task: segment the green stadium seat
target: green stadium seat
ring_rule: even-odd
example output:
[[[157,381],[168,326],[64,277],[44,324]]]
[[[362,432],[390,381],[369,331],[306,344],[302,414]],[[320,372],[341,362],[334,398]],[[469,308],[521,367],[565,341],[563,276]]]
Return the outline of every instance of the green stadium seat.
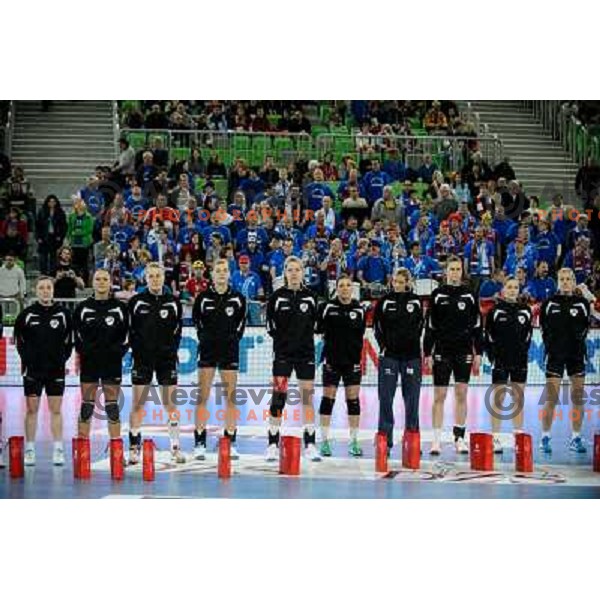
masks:
[[[182,148],[173,148],[171,154],[172,160],[183,161],[189,159],[191,155],[191,148],[184,147]]]

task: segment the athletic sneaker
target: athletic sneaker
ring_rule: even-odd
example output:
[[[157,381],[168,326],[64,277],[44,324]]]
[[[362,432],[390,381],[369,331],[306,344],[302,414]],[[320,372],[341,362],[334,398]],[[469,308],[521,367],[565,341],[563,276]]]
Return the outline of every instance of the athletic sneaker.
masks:
[[[332,450],[330,440],[326,439],[321,442],[320,448],[320,452],[321,456],[326,457],[331,457],[332,455]]]
[[[185,456],[177,446],[173,446],[171,450],[171,461],[174,463],[179,464],[183,464],[187,461]]]
[[[269,444],[265,455],[265,458],[267,462],[274,462],[278,460],[279,456],[279,449],[277,445],[278,444]]]
[[[348,451],[351,456],[355,457],[359,457],[363,455],[363,452],[358,441],[359,440],[354,439],[349,442]]]
[[[457,453],[462,454],[468,454],[469,450],[467,443],[464,437],[460,437],[455,440],[455,448]]]
[[[549,435],[544,435],[541,440],[540,444],[540,448],[544,453],[548,454],[552,453],[551,443],[551,439]]]
[[[24,455],[24,462],[25,466],[35,466],[36,462],[36,457],[35,450],[33,449],[26,449]]]
[[[321,457],[317,449],[315,444],[310,443],[305,446],[305,458],[313,462],[321,462]]]
[[[203,461],[206,457],[206,446],[203,444],[197,444],[194,448],[194,453],[193,455],[195,460]]]
[[[494,437],[493,440],[493,450],[494,454],[503,454],[503,449],[501,441],[498,437]]]
[[[62,447],[58,446],[54,448],[52,461],[54,466],[63,466],[65,462],[65,457],[64,450]]]
[[[441,443],[438,441],[433,440],[431,445],[430,454],[430,455],[435,456],[439,456],[441,453]]]
[[[572,438],[569,445],[569,449],[574,452],[579,453],[586,453],[587,449],[584,441],[580,435],[576,437]]]
[[[132,445],[129,449],[129,465],[135,465],[139,464],[140,460],[141,450],[140,451],[140,446],[136,445]]]

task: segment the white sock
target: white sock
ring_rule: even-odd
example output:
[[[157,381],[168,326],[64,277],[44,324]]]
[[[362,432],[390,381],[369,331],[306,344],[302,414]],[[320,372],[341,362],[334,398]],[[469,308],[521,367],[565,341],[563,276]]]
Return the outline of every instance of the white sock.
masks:
[[[137,437],[140,431],[140,429],[138,428],[134,428],[132,427],[130,431],[131,431],[132,436]]]
[[[35,442],[26,442],[25,447],[26,450],[30,450],[35,451]]]
[[[54,441],[54,448],[55,450],[59,449],[62,450],[63,448],[63,442],[61,441]]]
[[[581,437],[581,432],[577,432],[573,430],[572,433],[572,439],[575,439]]]
[[[358,436],[358,428],[350,428],[349,432],[350,434],[350,440],[352,441],[356,441]]]
[[[550,430],[542,430],[542,436],[547,436],[548,438],[552,437],[550,435]]]
[[[272,434],[270,435],[275,435],[279,433],[280,429],[280,425],[275,425],[271,424],[270,426],[269,424],[269,432]]]
[[[321,426],[321,437],[323,441],[328,440],[329,438],[330,427],[328,426]]]
[[[439,429],[434,428],[433,431],[433,442],[437,444],[440,444],[441,442],[441,438],[442,430],[438,428]]]
[[[315,428],[314,424],[305,424],[305,431],[310,435],[311,435],[315,432]]]

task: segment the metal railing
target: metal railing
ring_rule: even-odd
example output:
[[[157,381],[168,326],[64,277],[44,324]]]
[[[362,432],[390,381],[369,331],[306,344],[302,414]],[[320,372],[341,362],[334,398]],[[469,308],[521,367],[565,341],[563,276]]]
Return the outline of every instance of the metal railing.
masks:
[[[476,137],[465,137],[442,135],[420,136],[406,136],[354,133],[350,134],[324,133],[314,136],[303,133],[296,134],[192,130],[153,130],[121,129],[121,135],[125,136],[136,150],[150,146],[152,140],[158,137],[169,152],[171,160],[184,160],[189,158],[194,147],[201,151],[203,160],[207,160],[209,152],[216,152],[227,167],[238,157],[255,166],[262,166],[266,156],[273,156],[275,163],[283,167],[298,159],[322,158],[327,154],[331,154],[337,163],[346,155],[357,161],[364,157],[378,157],[385,160],[393,148],[408,167],[419,167],[424,153],[432,154],[443,170],[458,170],[469,160],[471,150],[477,149],[481,151],[485,160],[494,165],[502,159],[502,144],[496,135],[487,135]]]
[[[113,125],[113,144],[116,157],[119,153],[119,146],[118,141],[120,137],[119,113],[118,108],[118,104],[116,100],[112,100]]]
[[[600,139],[596,136],[592,136],[586,127],[573,115],[570,107],[564,101],[552,100],[529,100],[523,102],[524,106],[533,112],[534,117],[542,126],[544,130],[550,134],[552,138],[560,142],[566,152],[574,162],[581,165],[585,163],[587,156],[600,161]]]

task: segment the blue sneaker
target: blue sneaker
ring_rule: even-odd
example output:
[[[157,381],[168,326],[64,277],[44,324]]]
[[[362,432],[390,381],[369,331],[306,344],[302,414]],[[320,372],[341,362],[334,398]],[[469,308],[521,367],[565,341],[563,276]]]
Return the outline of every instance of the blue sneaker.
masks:
[[[551,439],[549,435],[544,435],[541,440],[540,447],[540,448],[544,453],[548,454],[552,453],[551,442],[550,444]]]
[[[587,451],[584,440],[579,436],[572,438],[569,445],[569,449],[574,452],[579,453],[586,453]]]

